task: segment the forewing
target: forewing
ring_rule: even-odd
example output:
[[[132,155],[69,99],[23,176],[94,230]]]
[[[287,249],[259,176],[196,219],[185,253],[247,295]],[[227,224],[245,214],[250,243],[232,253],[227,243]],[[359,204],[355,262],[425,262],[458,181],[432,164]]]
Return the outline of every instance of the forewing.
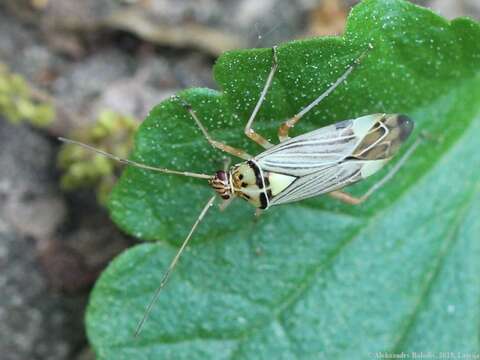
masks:
[[[319,129],[285,141],[253,158],[265,174],[281,174],[296,178],[289,185],[277,192],[273,192],[270,201],[270,205],[276,205],[296,201],[330,192],[344,187],[362,179],[367,162],[351,158],[354,152],[381,118],[383,114],[375,114],[344,121]]]
[[[302,177],[328,168],[341,162],[352,153],[362,140],[365,135],[377,121],[381,115],[369,115],[353,120],[348,120],[324,127],[285,141],[258,155],[254,159],[264,172],[273,172],[298,177]]]
[[[277,195],[270,199],[270,205],[277,205],[297,201],[327,193],[340,189],[362,179],[362,168],[366,165],[364,161],[348,160],[337,164],[329,166],[310,174],[298,178],[289,186]]]

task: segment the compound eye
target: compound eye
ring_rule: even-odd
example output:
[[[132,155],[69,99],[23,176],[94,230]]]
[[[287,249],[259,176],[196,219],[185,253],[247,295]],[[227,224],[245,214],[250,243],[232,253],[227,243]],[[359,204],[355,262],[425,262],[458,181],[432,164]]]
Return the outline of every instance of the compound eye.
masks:
[[[229,200],[230,199],[230,195],[226,194],[224,195],[222,195],[221,198],[225,200]]]
[[[227,180],[227,176],[225,171],[217,171],[215,175],[215,177],[222,181],[226,181]]]

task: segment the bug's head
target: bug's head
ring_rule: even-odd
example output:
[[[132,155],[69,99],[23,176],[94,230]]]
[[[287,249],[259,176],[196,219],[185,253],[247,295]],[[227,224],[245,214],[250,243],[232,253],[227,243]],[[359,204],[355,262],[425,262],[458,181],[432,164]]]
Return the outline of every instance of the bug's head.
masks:
[[[227,200],[232,196],[232,190],[229,178],[229,176],[228,172],[221,170],[215,173],[215,174],[209,181],[210,186],[219,194],[222,199]]]

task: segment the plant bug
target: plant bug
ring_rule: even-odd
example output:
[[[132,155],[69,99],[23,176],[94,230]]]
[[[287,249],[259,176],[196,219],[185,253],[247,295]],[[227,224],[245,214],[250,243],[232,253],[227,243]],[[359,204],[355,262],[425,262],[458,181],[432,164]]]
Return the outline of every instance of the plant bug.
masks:
[[[190,105],[184,100],[175,96],[188,112],[207,140],[212,146],[244,161],[210,175],[159,168],[121,158],[77,141],[61,138],[61,141],[77,144],[102,155],[128,165],[163,173],[205,179],[226,203],[236,196],[244,199],[258,209],[265,210],[272,206],[293,202],[320,195],[326,194],[350,204],[360,204],[389,180],[405,162],[419,144],[418,140],[409,148],[393,168],[380,181],[375,184],[360,198],[356,198],[340,190],[365,178],[380,170],[396,153],[412,132],[414,124],[409,117],[399,114],[373,114],[339,122],[292,138],[289,137],[289,131],[304,116],[345,81],[355,68],[373,47],[369,44],[369,49],[365,50],[328,89],[294,116],[282,123],[278,130],[279,144],[274,145],[253,130],[252,125],[266,97],[278,66],[277,49],[273,47],[273,63],[262,91],[244,130],[245,135],[263,147],[265,151],[255,156],[251,156],[243,150],[229,146],[212,138]],[[163,276],[159,285],[136,328],[135,337],[139,334],[155,303],[195,230],[216,198],[215,195],[208,200]]]

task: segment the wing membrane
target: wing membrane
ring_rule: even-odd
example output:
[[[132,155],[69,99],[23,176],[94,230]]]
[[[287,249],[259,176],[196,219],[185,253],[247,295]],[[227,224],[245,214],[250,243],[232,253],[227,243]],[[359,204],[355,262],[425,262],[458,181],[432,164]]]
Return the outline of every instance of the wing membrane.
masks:
[[[308,198],[331,192],[342,188],[362,179],[361,171],[364,161],[346,161],[337,165],[333,165],[305,176],[297,178],[289,187],[270,200],[270,205],[277,205],[297,201]]]
[[[274,205],[296,201],[326,193],[342,188],[352,183],[362,179],[362,169],[366,162],[352,159],[352,155],[365,137],[383,115],[377,114],[365,116],[354,120],[348,120],[315,130],[283,142],[260,154],[254,159],[264,173],[270,172],[291,176],[297,178],[288,187],[270,199],[270,205]]]
[[[329,167],[329,166],[337,164],[352,154],[363,138],[378,120],[380,115],[369,115],[353,120],[347,120],[321,128],[285,141],[269,149],[255,157],[254,160],[261,166],[262,170],[285,174],[298,177],[307,175]]]

